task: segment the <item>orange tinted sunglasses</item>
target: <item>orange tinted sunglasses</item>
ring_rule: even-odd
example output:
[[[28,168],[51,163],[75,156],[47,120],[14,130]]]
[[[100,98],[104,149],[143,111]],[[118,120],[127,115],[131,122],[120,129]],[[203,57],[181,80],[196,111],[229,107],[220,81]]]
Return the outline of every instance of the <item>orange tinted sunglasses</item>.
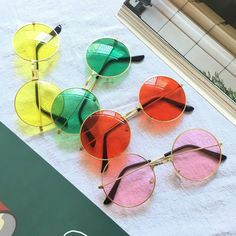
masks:
[[[123,116],[116,112],[111,110],[102,110],[95,112],[86,119],[82,125],[80,135],[81,139],[81,143],[85,150],[92,156],[98,159],[102,160],[102,171],[104,170],[109,158],[113,158],[123,152],[129,144],[131,134],[128,122],[131,118],[143,111],[148,116],[157,121],[165,122],[174,120],[180,117],[185,112],[191,112],[195,109],[192,106],[186,105],[186,98],[185,93],[181,85],[171,78],[164,76],[155,76],[145,82],[141,87],[139,94],[139,105],[133,110],[129,112],[124,116]]]

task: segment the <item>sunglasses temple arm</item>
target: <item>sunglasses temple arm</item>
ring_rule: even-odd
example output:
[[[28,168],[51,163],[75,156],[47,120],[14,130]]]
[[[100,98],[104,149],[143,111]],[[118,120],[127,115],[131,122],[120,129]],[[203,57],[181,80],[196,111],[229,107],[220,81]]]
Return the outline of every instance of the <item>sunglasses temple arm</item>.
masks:
[[[42,121],[42,117],[41,112],[43,112],[42,108],[41,107],[39,93],[39,89],[38,85],[39,75],[38,71],[39,67],[38,60],[38,53],[37,49],[38,45],[35,50],[35,56],[36,60],[34,61],[32,61],[32,79],[36,81],[35,86],[35,97],[36,105],[39,111],[39,116],[41,125],[39,127],[40,132],[44,131],[43,130]]]
[[[129,57],[122,57],[109,60],[105,63],[104,64],[102,68],[101,69],[98,74],[102,74],[106,68],[108,65],[109,67],[109,64],[113,63],[126,62],[131,61],[131,63],[140,62],[142,62],[144,60],[145,56],[143,55],[139,55],[137,56],[132,56],[131,58]],[[99,77],[98,75],[97,77]]]
[[[194,107],[190,105],[186,105],[184,111],[186,113],[192,112],[194,109]]]
[[[62,27],[59,23],[59,25],[55,27],[53,31],[50,32],[50,36],[51,34],[54,38],[56,35],[56,34],[60,34],[60,33],[62,29]],[[55,32],[56,32],[56,33],[55,34]]]
[[[96,140],[94,136],[84,124],[84,127],[86,131],[86,133],[85,133],[88,139],[91,146],[94,147],[96,144]],[[87,99],[84,99],[82,102],[81,106],[79,107],[78,114],[78,118],[80,122],[81,126],[83,122],[83,120],[81,116],[81,112],[80,112],[83,108],[85,105],[87,101]]]
[[[92,82],[91,86],[88,89],[87,87],[91,80],[92,78],[93,80],[93,73],[87,81],[84,87],[84,88],[90,90],[88,91],[92,91],[92,90],[94,87],[97,81],[100,76],[104,71],[105,69],[108,65],[108,64],[112,62],[114,60],[109,60],[109,57],[114,49],[114,47],[117,42],[117,41],[115,38],[112,46],[112,49],[107,56],[107,58],[105,60],[104,65],[103,63],[102,67],[95,78]]]
[[[102,67],[98,73],[98,76],[97,74],[94,80],[94,75],[96,74],[92,73],[87,80],[83,88],[88,90],[91,91],[92,91],[95,86],[96,83],[98,79],[99,79],[106,68],[112,61],[112,60],[105,62]]]
[[[124,124],[124,122],[120,122],[111,127],[108,131],[104,133],[103,140],[103,154],[102,167],[101,172],[105,172],[107,170],[108,166],[106,166],[107,164],[108,163],[107,156],[107,138],[110,132],[114,131],[117,128]],[[89,143],[93,148],[96,144],[96,139],[90,131],[90,130],[85,127],[86,131],[86,135],[89,141]],[[84,123],[83,126],[85,125]],[[81,150],[83,149],[82,147]],[[105,168],[106,167],[106,170]]]
[[[131,63],[142,62],[144,60],[145,56],[143,55],[136,55],[138,56],[126,57],[122,57],[114,59],[112,59],[108,62],[115,62],[113,63],[118,62],[128,62],[130,61]]]
[[[41,113],[42,111],[40,101],[39,94],[38,81],[36,81],[35,86],[35,94],[36,104],[39,110],[40,121],[41,125],[40,124],[39,128],[41,132],[43,131],[42,120]]]
[[[108,167],[107,162],[108,164],[107,149],[107,138],[110,132],[114,131],[117,128],[124,124],[123,122],[119,122],[119,123],[115,125],[111,128],[105,133],[104,132],[103,145],[103,156],[101,172],[105,172],[106,171]],[[129,112],[124,116],[126,120],[128,120],[130,119],[139,113],[139,112],[143,109],[138,107],[134,110]],[[92,147],[94,142],[94,139],[96,143],[96,141],[93,135],[93,140],[91,138],[90,143]],[[87,136],[87,133],[92,135],[91,132],[90,133],[89,130],[86,133]]]
[[[140,106],[136,108],[136,109],[129,112],[125,115],[125,117],[128,121],[129,120],[135,116],[144,108],[150,105],[156,101],[160,101],[162,99],[171,104],[181,109],[185,108],[184,112],[192,112],[194,109],[195,108],[187,104],[185,107],[185,104],[181,103],[165,97],[156,97],[152,99],[143,104],[142,107]]]
[[[39,98],[39,96],[38,92],[39,94],[38,88],[38,84],[36,81],[35,86],[35,90],[36,98],[35,96],[36,104],[37,108],[40,109]],[[41,107],[41,112],[50,117],[50,113],[49,112],[45,110]]]
[[[131,58],[129,57],[123,57],[109,60],[105,63],[104,63],[102,67],[98,73],[98,74],[95,78],[95,79],[92,84],[89,88],[90,92],[94,87],[96,82],[96,80],[100,78],[102,74],[109,65],[113,63],[126,62],[130,60],[131,60],[132,63],[136,62],[140,62],[144,60],[145,56],[143,55],[140,55],[136,56],[132,56]],[[86,88],[89,83],[89,82],[91,79],[90,77],[89,79],[86,83],[84,87]]]
[[[35,99],[37,108],[41,110],[41,112],[48,116],[49,117],[51,117],[51,113],[45,110],[44,108],[40,107],[39,100],[39,92],[38,83],[36,82],[35,85],[35,97],[36,95]],[[36,68],[36,63],[33,62],[32,65],[32,76],[33,80],[36,80],[37,81],[39,79],[38,76],[38,70]]]
[[[126,120],[130,120],[131,119],[137,115],[139,114],[139,112],[143,110],[141,106],[136,107],[134,110],[133,110],[125,114],[124,117]]]
[[[108,168],[108,162],[107,147],[107,141],[108,135],[112,132],[117,128],[118,128],[125,123],[121,122],[120,122],[116,124],[112,127],[105,133],[104,132],[103,143],[103,157],[102,164],[101,173],[106,171]]]
[[[58,129],[58,135],[62,129],[63,128],[68,126],[68,121],[76,111],[78,107],[78,118],[81,124],[83,123],[82,117],[81,116],[81,112],[80,112],[83,108],[85,105],[87,101],[88,100],[84,98],[87,96],[85,96],[82,101],[83,102],[79,103],[71,114],[66,120],[66,118],[60,117],[61,118],[65,119],[65,121],[60,129],[59,131]],[[96,141],[94,137],[90,131],[88,130],[87,129],[86,135],[88,138],[90,142],[94,143],[95,146],[96,142]]]
[[[172,152],[170,151],[164,154],[165,157],[167,157],[176,152],[186,148],[200,148],[200,147],[196,145],[188,144],[189,145],[184,145],[172,150]],[[201,151],[209,155],[210,155],[216,159],[219,159],[220,158],[220,154],[216,152],[209,150],[205,148],[201,148],[203,149],[199,149],[198,151]],[[227,156],[223,154],[221,156],[221,160],[224,161],[227,159]]]
[[[190,105],[186,105],[182,103],[176,101],[168,98],[164,98],[162,99],[177,107],[181,109],[184,109],[184,112],[187,113],[192,112],[194,109],[194,107]]]
[[[60,25],[57,26],[48,34],[52,36],[52,38],[48,41],[51,41],[56,35],[60,34],[61,30],[62,30],[62,26]],[[38,55],[39,49],[46,43],[41,42],[36,46],[36,68],[38,71],[39,67],[38,59]]]
[[[38,72],[39,69],[38,56],[39,49],[44,45],[41,41],[36,47],[35,52],[35,61],[32,62],[32,74],[33,80],[37,80],[39,79]],[[40,120],[41,118],[41,112],[50,117],[51,115],[50,113],[41,107],[39,100],[39,91],[38,84],[36,81],[35,88],[35,93],[36,105],[39,110],[40,114]],[[57,32],[58,35],[61,31],[61,25],[58,25],[56,28],[49,33],[52,37],[55,37]],[[40,131],[43,131],[43,127],[41,125],[40,127]],[[50,41],[52,39],[51,37]]]
[[[141,106],[144,108],[150,105],[154,102],[156,101],[160,101],[162,99],[167,102],[177,107],[177,108],[184,109],[184,112],[191,112],[195,109],[193,108],[195,107],[188,105],[185,106],[185,104],[178,102],[169,98],[163,97],[156,97],[154,98],[149,101],[148,101]]]
[[[41,42],[41,43],[38,44],[36,48],[36,59],[34,63],[33,61],[33,77],[34,79],[38,79],[38,68],[39,70],[38,55],[39,49],[45,44]],[[48,34],[52,36],[52,37],[49,41],[53,39],[58,33],[59,35],[62,29],[62,26],[60,25],[58,25]],[[51,117],[51,116],[50,112],[47,111],[41,107],[39,107],[39,99],[38,95],[37,95],[36,96],[36,104],[39,110],[49,117]],[[66,122],[66,119],[60,116],[53,114],[53,115],[60,123],[65,122]],[[38,94],[38,86],[37,82],[35,86],[36,94],[37,94]]]
[[[163,158],[159,159],[156,161],[150,161],[150,160],[138,163],[133,164],[126,167],[122,170],[117,178],[118,179],[113,182],[115,182],[109,193],[104,201],[104,204],[110,204],[114,198],[120,183],[120,182],[126,171],[130,170],[131,168],[138,167],[145,164],[150,163],[153,167],[158,164],[162,164],[170,160],[165,159],[171,155],[171,152],[166,152],[168,153],[165,153]],[[215,158],[219,158],[219,153],[208,150],[204,148],[203,149],[199,149],[202,151],[215,157]],[[175,152],[176,152],[182,149],[191,147],[194,148],[201,148],[195,145],[185,145],[178,148],[174,149],[172,153]],[[227,157],[224,155],[222,155],[222,161],[226,160]],[[99,188],[104,188],[103,186],[99,186]],[[131,172],[130,174],[132,174]]]
[[[51,113],[46,110],[41,106],[40,107],[39,97],[39,93],[38,84],[36,80],[35,87],[35,95],[36,105],[37,107],[40,111],[41,112],[46,115],[46,116],[51,117]],[[58,116],[54,114],[52,114],[54,117],[55,118],[61,123],[67,122],[66,121],[66,119],[60,116]],[[40,125],[40,130],[43,131],[42,125],[41,127]]]
[[[131,169],[138,167],[139,167],[146,164],[152,162],[149,160],[145,161],[144,161],[133,164],[125,167],[120,173],[117,178],[117,179],[111,189],[103,203],[106,205],[112,203],[112,202],[114,199],[117,191],[120,184],[120,182],[125,173]]]
[[[157,97],[153,98],[146,102],[147,103],[142,104],[142,109],[148,106],[157,101],[164,100],[171,102],[173,105],[173,102],[176,106],[176,103],[178,103],[178,106],[176,107],[182,106],[182,110],[184,105],[185,106],[184,104],[180,103],[177,102],[173,100],[165,97],[172,94],[175,92],[177,92],[175,91],[183,86],[181,84],[180,86],[171,91],[166,94],[159,97]]]
[[[38,70],[39,67],[38,62],[38,49],[37,51],[38,44],[37,47],[35,49],[35,59],[37,60],[33,61],[32,62],[32,79],[36,81],[35,86],[35,97],[36,105],[39,111],[40,126],[39,127],[40,132],[44,131],[43,130],[42,121],[42,117],[41,113],[42,111],[40,101],[39,92],[38,81],[39,77]],[[34,27],[34,22],[33,25]]]
[[[108,134],[107,132],[104,136],[103,143],[103,157],[102,164],[101,173],[102,173],[106,171],[107,171],[108,167],[108,162],[107,147],[107,138]]]
[[[132,64],[133,63],[138,62],[142,62],[144,60],[145,56],[143,55],[139,55],[135,56],[132,56],[131,59]]]

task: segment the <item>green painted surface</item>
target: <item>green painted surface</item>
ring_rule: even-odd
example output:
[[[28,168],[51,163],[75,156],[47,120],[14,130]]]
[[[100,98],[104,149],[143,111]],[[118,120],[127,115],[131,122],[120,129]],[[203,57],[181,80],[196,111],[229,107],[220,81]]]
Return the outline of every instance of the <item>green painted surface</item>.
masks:
[[[81,231],[89,236],[96,235],[110,235],[114,236],[119,235],[127,235],[123,230],[79,191],[29,147],[7,128],[0,122],[0,146],[1,150],[0,161],[0,200],[4,202],[11,210],[17,218],[17,226],[14,236],[60,236],[72,229]]]

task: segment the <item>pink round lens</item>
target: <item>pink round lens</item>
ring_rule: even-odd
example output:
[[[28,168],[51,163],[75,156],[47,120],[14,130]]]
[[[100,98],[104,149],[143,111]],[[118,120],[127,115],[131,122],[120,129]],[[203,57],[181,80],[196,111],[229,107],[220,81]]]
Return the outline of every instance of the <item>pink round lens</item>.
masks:
[[[194,130],[189,130],[180,135],[176,140],[173,145],[172,151],[173,159],[173,164],[177,172],[182,176],[190,180],[195,181],[200,181],[208,178],[216,172],[218,168],[221,161],[221,150],[220,145],[215,137],[207,131],[199,129],[192,129]]]
[[[146,160],[142,157],[138,155],[134,154],[126,154],[118,157],[114,160],[111,160],[108,164],[107,170],[103,173],[102,182],[104,191],[106,195],[106,202],[113,202],[120,206],[127,207],[134,207],[139,205],[145,202],[151,195],[154,189],[156,181],[155,173]],[[119,179],[117,179],[118,177],[124,177]]]

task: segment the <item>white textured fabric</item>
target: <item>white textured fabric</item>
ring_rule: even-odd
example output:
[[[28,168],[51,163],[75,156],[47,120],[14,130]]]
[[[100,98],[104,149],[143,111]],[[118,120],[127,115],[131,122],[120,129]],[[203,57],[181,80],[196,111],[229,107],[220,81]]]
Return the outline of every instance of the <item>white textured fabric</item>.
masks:
[[[79,0],[46,0],[42,1],[30,0],[0,0],[1,5],[0,10],[0,77],[1,81],[0,102],[0,119],[5,124],[108,215],[131,235],[236,235],[236,128],[220,114],[206,101],[117,20],[115,16],[124,0],[98,0],[83,1]],[[11,41],[14,33],[20,25],[34,21],[41,22],[54,26],[61,24],[63,29],[60,35],[60,50],[57,65],[44,76],[44,80],[51,81],[58,85],[61,89],[83,85],[86,79],[86,69],[85,54],[86,48],[90,42],[100,37],[109,36],[120,39],[128,45],[132,54],[145,54],[145,61],[131,66],[129,73],[123,81],[118,84],[100,84],[96,86],[94,92],[97,96],[103,108],[112,108],[124,113],[136,104],[139,89],[144,80],[154,75],[167,75],[174,78],[184,85],[189,104],[195,106],[195,111],[190,115],[184,115],[179,121],[172,123],[156,124],[145,118],[143,114],[130,121],[132,136],[131,142],[127,151],[140,154],[147,158],[154,158],[170,150],[172,143],[178,134],[189,128],[204,128],[212,132],[223,144],[223,152],[228,156],[228,160],[220,168],[216,176],[206,184],[189,184],[177,178],[170,163],[156,168],[157,179],[157,185],[152,197],[146,204],[134,209],[123,209],[115,205],[109,206],[103,206],[104,193],[96,187],[100,184],[100,174],[95,161],[84,152],[79,151],[79,137],[70,138],[64,135],[57,135],[55,130],[39,135],[37,129],[33,129],[19,121],[14,110],[14,97],[17,91],[27,80],[22,74],[22,65],[27,64],[28,72],[28,78],[30,78],[30,64],[20,61],[14,54]]]

